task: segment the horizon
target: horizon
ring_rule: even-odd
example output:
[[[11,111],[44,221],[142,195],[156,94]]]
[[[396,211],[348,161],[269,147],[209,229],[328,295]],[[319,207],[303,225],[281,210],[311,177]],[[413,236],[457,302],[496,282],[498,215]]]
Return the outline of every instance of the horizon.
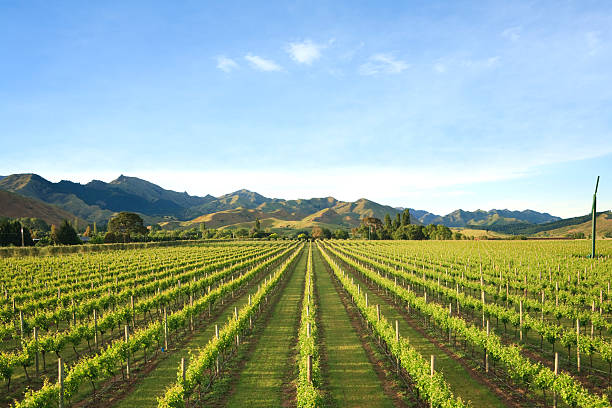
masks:
[[[362,198],[393,207],[407,207],[444,215],[460,208],[470,212],[481,208],[541,211],[564,218],[584,215],[590,212],[596,176],[601,176],[597,208],[612,209],[612,124],[608,116],[612,109],[612,3],[492,2],[461,1],[443,5],[417,1],[410,4],[358,4],[342,2],[184,4],[107,2],[103,4],[22,2],[0,4],[0,47],[4,64],[0,65],[0,133],[4,135],[0,159],[0,174],[35,173],[50,181],[111,181],[119,174],[129,174],[174,191],[217,197],[243,187],[267,197],[291,199],[331,196],[345,202]]]
[[[364,196],[358,198],[354,200],[343,200],[332,195],[326,196],[319,196],[291,198],[276,196],[268,196],[257,191],[244,187],[218,195],[209,194],[195,195],[185,191],[173,190],[160,185],[153,181],[134,176],[122,174],[114,178],[107,181],[98,179],[92,179],[86,182],[82,182],[66,179],[52,180],[36,173],[16,173],[13,175],[36,175],[54,183],[65,181],[77,183],[84,185],[88,184],[89,182],[100,181],[108,184],[122,177],[134,178],[154,184],[164,189],[178,193],[186,193],[191,196],[203,197],[209,195],[215,198],[220,198],[227,195],[232,195],[243,191],[258,194],[268,199],[291,200],[301,200],[331,198],[341,202],[354,202],[362,200],[366,200],[391,207],[395,209],[403,209],[408,208],[415,211],[424,211],[437,216],[446,216],[456,211],[475,212],[481,211],[485,212],[498,211],[516,211],[520,212],[529,211],[536,211],[545,214],[558,217],[557,215],[544,211],[539,211],[529,208],[518,209],[504,208],[491,208],[487,210],[483,208],[468,209],[462,208],[457,208],[447,213],[437,213],[427,209],[404,206],[393,206],[385,203],[370,199]],[[591,214],[591,212],[570,217],[559,217],[562,218],[569,218],[582,216]],[[600,205],[598,212],[607,212],[611,209],[602,209]],[[0,175],[0,178],[7,176]]]

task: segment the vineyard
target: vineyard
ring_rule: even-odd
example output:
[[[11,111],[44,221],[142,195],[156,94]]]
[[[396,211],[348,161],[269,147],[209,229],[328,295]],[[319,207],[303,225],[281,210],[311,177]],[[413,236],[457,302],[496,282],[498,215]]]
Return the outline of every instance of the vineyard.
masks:
[[[240,407],[244,406],[279,407],[609,407],[612,396],[612,241],[598,242],[599,258],[589,259],[589,244],[582,241],[368,241],[330,240],[314,241],[217,241],[93,253],[0,259],[0,405],[18,407]]]

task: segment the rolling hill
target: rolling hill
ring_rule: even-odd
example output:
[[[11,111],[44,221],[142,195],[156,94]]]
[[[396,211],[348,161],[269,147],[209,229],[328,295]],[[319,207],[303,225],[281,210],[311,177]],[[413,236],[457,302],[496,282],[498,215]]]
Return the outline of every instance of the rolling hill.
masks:
[[[101,226],[118,211],[129,211],[139,213],[147,224],[159,223],[166,228],[190,228],[204,222],[210,228],[241,227],[252,225],[256,218],[263,220],[262,225],[273,225],[277,228],[309,228],[316,226],[351,228],[358,226],[363,217],[374,217],[382,219],[387,213],[393,218],[404,209],[380,204],[364,198],[351,202],[340,201],[333,197],[288,200],[269,197],[244,189],[217,197],[210,195],[200,197],[168,190],[142,179],[122,175],[108,183],[97,180],[82,184],[64,180],[54,183],[34,174],[13,174],[0,179],[0,189],[55,205],[68,213],[74,214],[90,222],[96,221]],[[427,211],[411,209],[411,222],[417,224],[441,224],[451,227],[486,229],[496,230],[505,228],[534,227],[541,223],[557,221],[558,217],[529,210],[521,211],[499,210],[455,211],[444,216],[437,215]]]
[[[204,222],[207,227],[214,228],[226,227],[230,226],[240,228],[244,227],[248,228],[252,227],[252,223],[258,218],[262,221],[262,226],[267,226],[271,228],[310,228],[316,226],[352,228],[359,226],[363,217],[371,217],[384,218],[386,213],[395,216],[399,211],[391,207],[381,205],[366,199],[361,199],[354,202],[343,202],[330,197],[319,199],[282,201],[277,199],[270,205],[266,202],[251,202],[247,197],[254,197],[252,192],[241,190],[225,197],[230,196],[238,206],[246,203],[255,208],[245,208],[241,206],[235,209],[223,210],[201,216],[189,221],[181,223],[181,227],[190,227]],[[322,207],[324,208],[309,214],[307,213]],[[331,204],[331,207],[324,207]]]
[[[38,200],[5,191],[0,190],[0,216],[12,218],[20,218],[24,217],[33,218],[38,218],[43,220],[49,225],[53,224],[58,225],[65,219],[72,222],[76,217],[72,214],[63,210],[59,207],[42,202]],[[86,221],[80,218],[78,218],[79,225],[86,225]]]
[[[541,213],[531,210],[517,211],[492,209],[491,211],[478,210],[472,212],[459,209],[452,212],[444,216],[441,216],[424,211],[411,209],[411,213],[421,224],[441,224],[450,227],[484,227],[521,224],[524,225],[530,225],[556,221],[562,218],[553,216],[547,213]]]
[[[573,224],[560,222],[547,224],[548,229],[534,233],[535,236],[540,237],[561,237],[569,235],[567,234],[583,233],[587,237],[592,234],[592,218],[590,214],[586,216],[572,218],[577,222]],[[597,238],[602,238],[607,234],[612,234],[612,211],[602,212],[597,214],[596,231]]]
[[[55,205],[90,221],[105,222],[115,213],[121,211],[132,211],[148,216],[167,216],[182,217],[185,206],[198,205],[214,199],[214,197],[195,197],[167,190],[148,182],[135,178],[122,176],[108,183],[97,180],[93,180],[85,185],[63,180],[57,183],[53,183],[35,174],[14,174],[0,180],[0,189],[37,199]]]

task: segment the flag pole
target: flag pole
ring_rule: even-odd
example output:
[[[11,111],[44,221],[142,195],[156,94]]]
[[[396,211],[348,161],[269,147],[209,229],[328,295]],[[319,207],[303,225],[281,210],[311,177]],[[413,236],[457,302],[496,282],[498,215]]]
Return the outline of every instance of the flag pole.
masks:
[[[592,214],[592,251],[591,258],[595,258],[596,232],[596,196],[598,187],[599,179],[600,178],[598,175],[596,183],[595,191],[593,195]]]

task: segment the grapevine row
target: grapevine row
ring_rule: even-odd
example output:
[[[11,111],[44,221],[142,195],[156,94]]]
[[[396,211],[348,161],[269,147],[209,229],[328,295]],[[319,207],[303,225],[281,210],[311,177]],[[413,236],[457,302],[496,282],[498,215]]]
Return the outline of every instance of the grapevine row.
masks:
[[[300,326],[298,334],[298,348],[299,352],[298,361],[297,398],[297,408],[309,408],[320,407],[322,403],[322,396],[320,388],[321,384],[321,375],[319,353],[317,345],[317,338],[318,333],[316,321],[316,313],[317,313],[313,291],[313,275],[312,252],[312,245],[310,243],[308,253],[306,275],[300,322]]]
[[[128,341],[118,339],[107,345],[106,349],[101,350],[99,354],[81,359],[68,370],[63,383],[64,387],[64,397],[69,399],[76,394],[81,385],[89,381],[93,388],[95,383],[112,377],[117,366],[125,364],[130,354],[140,351],[145,351],[152,346],[154,341],[159,345],[164,335],[164,324],[159,321],[154,321],[144,328],[137,330],[130,336]],[[284,252],[278,254],[255,267],[245,274],[214,289],[196,301],[180,310],[168,315],[166,325],[168,333],[175,332],[188,325],[192,316],[199,316],[209,309],[209,306],[249,281],[274,262],[284,257],[291,248]],[[23,401],[15,403],[14,408],[25,408],[57,405],[59,399],[60,383],[46,383],[40,390],[27,392]]]
[[[425,299],[404,288],[395,281],[386,278],[354,261],[329,247],[330,252],[375,283],[396,295],[410,306],[431,319],[443,330],[449,330],[464,337],[471,344],[481,348],[491,355],[495,360],[500,361],[505,365],[508,376],[519,383],[525,385],[530,385],[542,390],[550,390],[557,393],[569,406],[587,407],[592,408],[609,407],[610,403],[605,396],[593,395],[568,374],[562,373],[556,376],[553,371],[539,363],[532,363],[529,359],[522,356],[519,347],[515,345],[506,346],[496,334],[468,324],[461,318],[452,316],[447,308],[431,303],[427,303]]]
[[[177,381],[167,389],[164,395],[158,399],[158,408],[184,408],[192,393],[210,385],[216,376],[217,358],[222,351],[234,344],[238,344],[239,335],[249,326],[253,315],[258,311],[270,292],[275,288],[280,280],[303,249],[303,244],[283,263],[283,265],[270,275],[246,305],[227,323],[189,363],[185,370],[178,370],[177,375]]]
[[[358,286],[353,283],[327,253],[325,247],[319,246],[324,258],[331,267],[336,277],[345,289],[352,297],[358,309],[376,333],[388,346],[391,353],[398,361],[401,368],[405,370],[413,383],[421,399],[430,403],[431,407],[452,408],[469,406],[459,398],[455,398],[441,372],[430,372],[431,367],[429,362],[424,359],[418,351],[409,344],[409,340],[401,336],[383,316],[379,317],[375,308],[367,304],[365,297],[361,294]]]
[[[130,324],[134,319],[134,314],[138,312],[143,314],[155,308],[160,309],[172,299],[176,299],[182,295],[192,295],[205,290],[209,287],[218,283],[238,270],[246,268],[257,263],[267,257],[274,255],[280,251],[271,252],[235,265],[228,269],[223,270],[217,273],[189,283],[185,285],[171,286],[161,285],[168,288],[164,293],[158,293],[146,299],[142,299],[137,303],[106,314],[100,320],[92,321],[87,324],[79,324],[71,326],[68,330],[49,334],[36,338],[32,338],[22,341],[22,348],[15,352],[0,352],[0,374],[10,386],[10,380],[15,367],[22,366],[27,373],[27,367],[34,363],[35,354],[39,351],[44,355],[49,352],[54,352],[59,357],[61,353],[68,344],[72,344],[76,354],[76,348],[83,340],[87,340],[88,344],[93,340],[97,332],[103,333],[116,326],[120,327],[123,322]]]

